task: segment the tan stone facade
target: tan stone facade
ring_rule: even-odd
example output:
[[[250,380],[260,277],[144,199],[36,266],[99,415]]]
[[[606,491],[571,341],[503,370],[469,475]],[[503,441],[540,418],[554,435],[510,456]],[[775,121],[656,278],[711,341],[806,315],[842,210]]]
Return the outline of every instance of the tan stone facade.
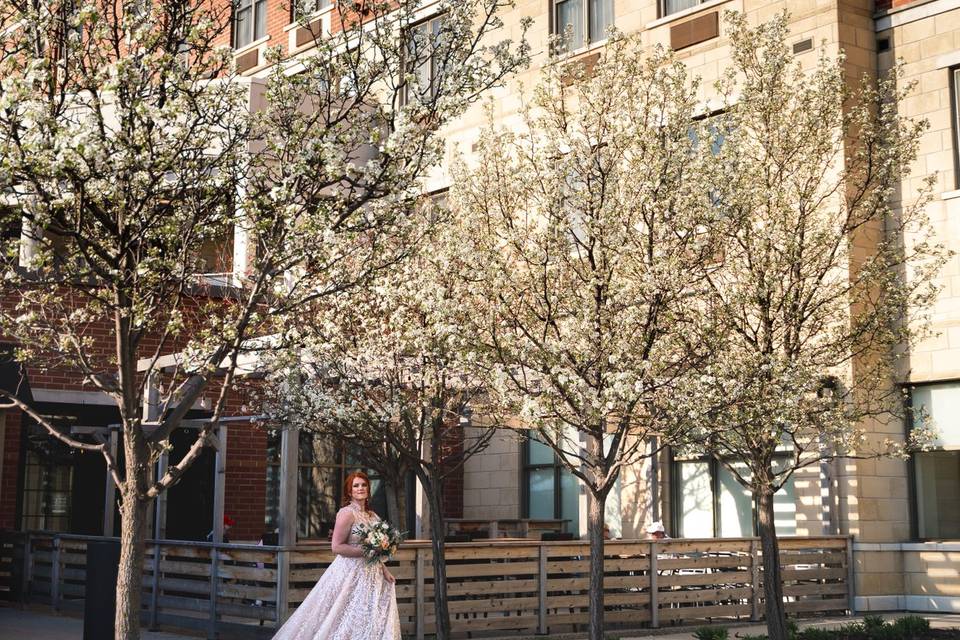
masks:
[[[801,0],[781,3],[762,0],[711,0],[665,17],[656,0],[614,1],[615,27],[625,32],[640,32],[644,44],[674,45],[685,24],[719,11],[719,34],[681,49],[678,56],[702,79],[704,105],[710,105],[712,83],[722,72],[729,53],[722,17],[724,11],[745,11],[754,25],[785,9],[791,14],[791,44],[804,65],[813,65],[821,42],[831,54],[843,49],[852,83],[862,75],[888,71],[896,59],[903,59],[906,79],[917,84],[899,108],[904,116],[926,118],[931,126],[922,139],[917,163],[896,197],[908,202],[922,185],[923,177],[935,172],[936,182],[928,210],[939,241],[960,252],[960,178],[957,174],[957,118],[952,75],[960,65],[960,1],[936,0],[879,4],[854,0]],[[855,536],[858,606],[863,609],[960,610],[960,541],[921,542],[917,530],[912,465],[896,459],[838,461],[802,471],[794,480],[795,534],[849,533]],[[465,473],[464,515],[473,518],[501,518],[525,516],[524,478],[521,444],[505,438],[468,464]],[[935,334],[910,354],[904,384],[960,379],[960,256],[953,256],[941,275],[942,291],[932,313]],[[652,507],[650,462],[625,471],[618,489],[619,520],[616,529],[624,538],[642,537],[645,525],[656,516],[671,526],[671,464],[666,454],[659,461],[659,508]],[[534,17],[530,38],[535,56],[531,68],[492,96],[493,115],[499,125],[509,127],[521,102],[521,87],[532,88],[544,63],[553,20],[550,0],[521,0],[506,20],[506,31],[518,36],[521,16]],[[485,120],[478,106],[450,129],[449,152],[468,154]],[[898,421],[867,425],[874,439],[903,437],[905,425]],[[431,189],[448,186],[449,176],[441,169],[430,184]],[[602,42],[585,48],[578,56],[588,58]],[[941,482],[953,483],[952,476],[941,471]],[[581,496],[581,513],[585,512],[586,496]]]

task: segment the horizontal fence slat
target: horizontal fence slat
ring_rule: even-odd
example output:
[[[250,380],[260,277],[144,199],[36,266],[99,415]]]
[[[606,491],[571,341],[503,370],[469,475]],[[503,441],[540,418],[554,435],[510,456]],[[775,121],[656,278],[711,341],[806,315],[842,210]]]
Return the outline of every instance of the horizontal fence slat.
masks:
[[[453,632],[459,635],[491,633],[536,635],[544,619],[551,634],[582,630],[589,613],[589,543],[578,541],[498,541],[450,544],[446,547],[448,604]],[[327,544],[285,547],[153,541],[147,547],[143,592],[149,594],[156,580],[157,619],[206,630],[211,612],[211,550],[218,549],[215,607],[222,637],[243,624],[275,628],[277,591],[286,592],[291,609],[304,600],[335,558]],[[651,606],[651,550],[656,554],[657,619],[663,622],[747,618],[763,594],[753,591],[762,585],[762,570],[754,571],[761,559],[756,537],[735,539],[623,540],[605,542],[603,555],[605,620],[618,629],[646,625],[655,620]],[[844,612],[849,604],[848,537],[780,538],[780,560],[787,610],[792,613]],[[0,544],[0,593],[27,569],[29,601],[47,601],[54,585],[61,605],[82,607],[86,574],[86,545],[96,537],[31,533],[30,558],[23,558],[23,546]],[[427,542],[406,542],[388,565],[397,579],[398,610],[403,634],[435,633],[432,553]],[[288,558],[287,585],[278,585],[278,551]],[[422,586],[418,592],[415,558],[422,553]],[[54,547],[59,548],[59,571],[53,568]],[[52,575],[58,575],[59,584],[50,585]]]

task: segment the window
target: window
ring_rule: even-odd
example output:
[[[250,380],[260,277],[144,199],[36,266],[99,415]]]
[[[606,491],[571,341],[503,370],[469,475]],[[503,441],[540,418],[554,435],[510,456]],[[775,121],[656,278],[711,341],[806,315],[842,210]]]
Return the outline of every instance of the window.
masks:
[[[347,475],[360,467],[355,460],[345,453],[344,448],[327,437],[302,431],[299,436],[297,510],[297,533],[300,538],[328,538],[342,503],[342,487]],[[266,501],[265,530],[272,531],[278,526],[280,482],[281,469],[280,460],[281,437],[279,431],[273,431],[268,434],[267,455]],[[384,483],[371,470],[365,469],[370,478],[371,506],[379,514],[386,514],[386,499]]]
[[[234,27],[233,42],[234,48],[242,48],[266,35],[266,12],[267,4],[266,0],[237,0],[234,11]]]
[[[332,0],[303,0],[303,1],[293,3],[293,13],[292,17],[295,19],[300,17],[307,18],[316,13],[332,5]]]
[[[582,48],[589,43],[599,42],[607,38],[607,29],[612,26],[614,22],[613,0],[555,0],[553,4],[554,13],[553,17],[554,33],[566,38],[565,46],[566,50],[571,51]]]
[[[928,418],[930,426],[938,432],[934,450],[914,453],[912,457],[914,496],[914,510],[917,534],[920,539],[960,539],[960,417],[960,382],[923,385],[912,390],[911,402],[917,421],[922,414]]]
[[[688,9],[690,9],[706,2],[708,0],[661,0],[661,18]]]
[[[960,189],[960,67],[955,67],[950,70],[950,86],[952,99],[953,139],[954,175],[955,187]]]
[[[576,534],[579,530],[579,503],[580,489],[578,479],[563,466],[551,448],[528,434],[528,438],[523,445],[523,505],[524,517],[538,519],[566,519],[565,531]]]
[[[407,42],[407,69],[413,76],[412,84],[405,85],[402,97],[405,104],[415,98],[419,98],[420,102],[427,102],[436,95],[442,71],[442,61],[438,59],[437,52],[441,44],[443,16],[437,16],[410,27]]]
[[[730,537],[748,537],[756,534],[757,506],[750,492],[723,463],[716,459],[675,460],[673,467],[674,496],[671,502],[673,510],[673,528],[677,536],[691,538]],[[774,514],[776,531],[781,535],[796,535],[796,501],[793,477],[787,483],[774,497]],[[732,462],[740,475],[747,474],[746,463]]]

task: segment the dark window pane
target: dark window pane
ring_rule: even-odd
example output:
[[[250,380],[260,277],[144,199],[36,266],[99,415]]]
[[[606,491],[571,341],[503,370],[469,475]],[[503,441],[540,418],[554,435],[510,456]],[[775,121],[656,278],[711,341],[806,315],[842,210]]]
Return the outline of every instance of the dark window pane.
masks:
[[[529,507],[527,517],[532,518],[542,518],[549,519],[555,517],[555,485],[555,473],[553,468],[532,470],[528,471],[528,485]]]
[[[678,521],[681,536],[691,538],[713,537],[713,499],[709,463],[704,462],[686,462],[679,465],[678,481],[679,511]]]
[[[567,49],[572,50],[583,47],[585,43],[585,32],[583,4],[584,0],[561,0],[556,3],[556,23],[557,33],[565,37]]]
[[[528,440],[527,455],[527,463],[530,465],[554,464],[554,452],[550,447],[539,441],[534,439]]]
[[[267,5],[266,0],[259,0],[255,5],[255,20],[253,40],[256,40],[262,38],[266,35],[266,13]]]
[[[669,15],[690,8],[697,6],[701,0],[664,0],[664,15]]]
[[[569,521],[565,523],[565,531],[570,532],[575,534],[579,532],[579,508],[580,484],[577,477],[565,469],[562,469],[560,473],[561,509],[559,518]]]
[[[613,0],[589,0],[590,41],[593,42],[601,41],[607,37],[607,29],[614,24],[614,11]]]
[[[921,538],[934,539],[960,539],[960,451],[929,451],[915,454],[914,460],[916,488],[918,533]]]

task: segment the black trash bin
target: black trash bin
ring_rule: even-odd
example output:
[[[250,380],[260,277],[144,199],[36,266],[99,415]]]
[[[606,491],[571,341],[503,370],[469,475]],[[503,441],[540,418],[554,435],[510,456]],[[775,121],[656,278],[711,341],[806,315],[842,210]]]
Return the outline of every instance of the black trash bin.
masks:
[[[89,543],[87,547],[84,622],[83,640],[113,640],[115,628],[116,590],[120,552],[120,545],[118,541],[100,541]]]

